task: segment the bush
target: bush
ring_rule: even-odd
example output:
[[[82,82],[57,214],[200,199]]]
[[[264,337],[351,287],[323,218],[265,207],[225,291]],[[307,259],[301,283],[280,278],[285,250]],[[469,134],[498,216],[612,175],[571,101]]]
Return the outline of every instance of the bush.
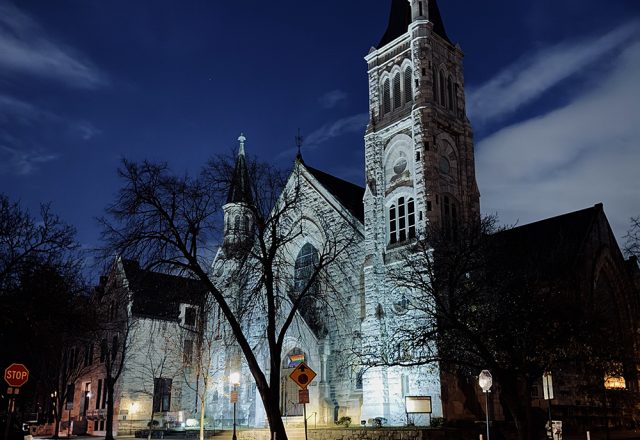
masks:
[[[347,416],[344,416],[335,422],[336,425],[341,425],[347,427],[349,427],[351,423],[351,417]]]
[[[430,427],[433,428],[439,428],[443,427],[445,423],[445,419],[442,417],[433,417],[431,420]]]

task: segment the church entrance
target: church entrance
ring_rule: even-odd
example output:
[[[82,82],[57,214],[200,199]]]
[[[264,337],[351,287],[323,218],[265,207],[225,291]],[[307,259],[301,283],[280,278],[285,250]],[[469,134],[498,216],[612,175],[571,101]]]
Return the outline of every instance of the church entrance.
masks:
[[[297,347],[288,352],[286,356],[284,356],[281,371],[281,399],[280,397],[281,406],[280,410],[283,417],[292,417],[303,416],[303,405],[298,403],[298,395],[299,387],[288,377],[300,363],[306,361],[306,357],[303,351]]]

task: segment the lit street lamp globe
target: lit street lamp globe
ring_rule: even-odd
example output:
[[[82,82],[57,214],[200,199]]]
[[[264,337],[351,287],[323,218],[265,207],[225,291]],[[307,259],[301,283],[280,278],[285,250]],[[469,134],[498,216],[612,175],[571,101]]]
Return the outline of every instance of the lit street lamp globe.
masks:
[[[487,370],[483,370],[480,374],[478,379],[479,385],[485,393],[489,392],[491,387],[492,387],[492,377],[491,373]]]

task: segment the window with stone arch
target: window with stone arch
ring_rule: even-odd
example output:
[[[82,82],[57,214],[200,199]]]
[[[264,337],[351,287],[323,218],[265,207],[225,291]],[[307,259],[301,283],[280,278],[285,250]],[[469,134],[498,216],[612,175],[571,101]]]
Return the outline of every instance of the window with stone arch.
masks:
[[[439,103],[444,107],[448,106],[447,105],[446,100],[446,79],[445,73],[441,70],[439,73]]]
[[[327,333],[327,329],[322,317],[322,312],[320,300],[321,289],[320,288],[320,282],[317,276],[313,282],[310,281],[316,271],[319,260],[319,254],[317,249],[310,243],[306,243],[299,252],[296,258],[294,270],[294,298],[304,293],[304,297],[300,302],[299,310],[304,320],[317,337],[324,337]]]
[[[416,235],[415,201],[413,197],[404,196],[400,196],[388,206],[389,238],[389,244],[392,245],[414,239]]]
[[[445,237],[450,240],[456,240],[459,224],[459,204],[456,198],[450,194],[445,194],[441,196],[441,216],[443,232]]]
[[[447,83],[448,108],[453,111],[454,109],[455,111],[455,103],[454,88],[453,84],[454,84],[451,74],[448,78]]]
[[[399,187],[413,187],[414,165],[414,153],[413,142],[410,136],[403,134],[398,134],[389,141],[385,150],[384,164],[384,168],[386,195],[388,195]]]
[[[387,78],[383,80],[382,91],[382,99],[383,103],[382,107],[383,111],[383,114],[387,114],[391,112],[391,95],[390,80]]]
[[[393,106],[394,110],[400,108],[402,104],[401,81],[399,72],[396,72],[393,77],[393,88],[392,86],[393,93]]]
[[[412,70],[410,66],[406,66],[404,70],[404,91],[405,103],[412,102],[413,98],[412,74]]]

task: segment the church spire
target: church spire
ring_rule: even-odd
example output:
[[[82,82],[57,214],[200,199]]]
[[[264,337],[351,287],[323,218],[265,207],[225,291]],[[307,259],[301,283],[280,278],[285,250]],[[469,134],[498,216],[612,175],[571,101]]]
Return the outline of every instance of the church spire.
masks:
[[[227,200],[227,204],[236,203],[240,203],[251,204],[253,201],[248,170],[245,157],[245,147],[246,137],[242,134],[238,137],[239,144],[238,155],[236,161],[235,167],[231,182]]]
[[[433,23],[433,29],[436,34],[443,38],[448,42],[450,41],[446,33],[444,25],[437,2],[437,0],[391,0],[391,8],[388,28],[377,46],[378,50],[392,41],[406,33],[412,21],[416,19],[427,19]]]

